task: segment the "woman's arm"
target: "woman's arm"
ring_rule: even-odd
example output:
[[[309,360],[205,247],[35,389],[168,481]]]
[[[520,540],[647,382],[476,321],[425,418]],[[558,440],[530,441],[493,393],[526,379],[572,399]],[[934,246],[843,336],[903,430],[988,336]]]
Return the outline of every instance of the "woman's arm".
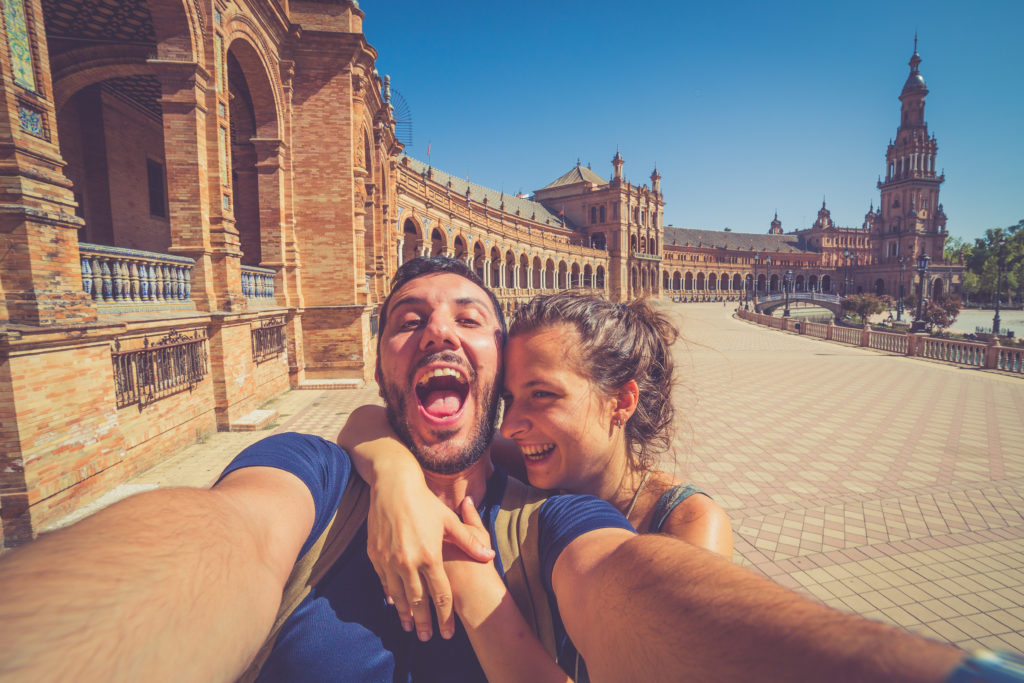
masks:
[[[529,681],[543,683],[565,683],[571,680],[551,658],[523,617],[507,588],[495,569],[492,562],[480,563],[469,558],[456,547],[445,545],[445,568],[455,587],[455,608],[466,630],[475,652],[490,683]],[[489,536],[471,499],[465,498],[460,508],[463,518],[481,543],[489,544]]]
[[[371,500],[368,518],[368,555],[379,576],[386,593],[395,605],[405,630],[412,631],[414,626],[421,641],[432,637],[430,598],[434,603],[442,636],[449,639],[454,631],[451,585],[442,565],[442,542],[447,541],[459,547],[476,560],[485,563],[494,557],[489,545],[481,546],[468,531],[455,513],[444,505],[427,487],[420,467],[411,452],[397,439],[388,422],[385,410],[378,406],[361,406],[350,415],[337,440],[338,444],[348,452],[358,472],[371,487]]]
[[[700,494],[694,494],[679,504],[669,515],[663,528],[663,532],[731,559],[733,552],[733,535],[728,516],[722,508],[708,496]]]

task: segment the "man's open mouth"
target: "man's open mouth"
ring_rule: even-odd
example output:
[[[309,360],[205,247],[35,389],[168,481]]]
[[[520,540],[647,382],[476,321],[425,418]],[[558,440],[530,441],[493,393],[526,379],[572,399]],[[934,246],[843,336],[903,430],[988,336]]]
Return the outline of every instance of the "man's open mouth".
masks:
[[[455,419],[462,411],[469,392],[469,383],[465,374],[459,369],[451,367],[439,367],[426,370],[416,383],[415,391],[419,405],[424,414],[433,420],[444,421]]]

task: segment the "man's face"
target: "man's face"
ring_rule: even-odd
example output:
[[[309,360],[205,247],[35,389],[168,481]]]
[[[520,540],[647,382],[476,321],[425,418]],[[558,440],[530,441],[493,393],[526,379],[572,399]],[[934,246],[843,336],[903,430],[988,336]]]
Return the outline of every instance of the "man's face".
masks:
[[[377,382],[381,386],[391,425],[427,471],[449,474],[462,471],[478,460],[489,446],[494,430],[500,384],[501,330],[489,297],[481,288],[461,276],[449,273],[436,273],[419,277],[404,284],[391,298],[381,340]]]

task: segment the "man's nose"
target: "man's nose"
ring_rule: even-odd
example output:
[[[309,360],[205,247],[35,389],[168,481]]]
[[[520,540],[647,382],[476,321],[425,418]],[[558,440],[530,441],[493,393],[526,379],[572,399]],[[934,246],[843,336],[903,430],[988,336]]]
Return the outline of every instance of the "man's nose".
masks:
[[[457,349],[460,345],[456,329],[452,321],[443,316],[432,315],[426,325],[420,340],[420,350],[435,349]]]

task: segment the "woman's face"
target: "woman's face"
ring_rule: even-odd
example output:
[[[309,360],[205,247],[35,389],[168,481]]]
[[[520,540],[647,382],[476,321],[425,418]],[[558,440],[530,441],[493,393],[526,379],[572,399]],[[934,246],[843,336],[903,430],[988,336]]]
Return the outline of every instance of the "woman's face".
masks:
[[[582,342],[574,326],[566,324],[548,327],[509,339],[505,354],[505,410],[500,433],[516,442],[523,452],[525,465],[531,485],[544,489],[564,489],[577,493],[596,493],[602,475],[607,473],[609,461],[615,454],[616,442],[611,423],[615,400],[607,396],[576,370],[575,350]]]

